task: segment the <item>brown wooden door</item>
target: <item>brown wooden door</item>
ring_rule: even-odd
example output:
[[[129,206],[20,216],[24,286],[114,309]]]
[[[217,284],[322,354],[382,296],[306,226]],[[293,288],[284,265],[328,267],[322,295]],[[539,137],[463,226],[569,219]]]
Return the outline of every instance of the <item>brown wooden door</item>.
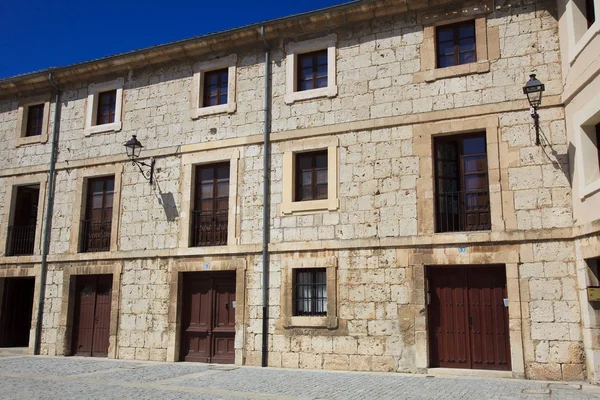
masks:
[[[75,301],[72,343],[72,354],[78,356],[106,357],[108,353],[109,339],[110,317],[112,293],[112,275],[85,275],[76,277]]]
[[[185,361],[224,363],[235,363],[234,341],[235,337],[235,272],[201,272],[199,273],[186,273],[184,277],[181,342],[180,360]]]
[[[28,347],[29,343],[32,315],[35,278],[6,278],[4,282],[4,286],[1,315],[0,320],[0,347]]]
[[[504,306],[504,300],[507,296],[505,268],[501,266],[478,266],[474,267],[428,267],[428,276],[430,303],[428,307],[430,343],[430,363],[431,367],[507,370],[511,369],[508,324],[508,308]]]

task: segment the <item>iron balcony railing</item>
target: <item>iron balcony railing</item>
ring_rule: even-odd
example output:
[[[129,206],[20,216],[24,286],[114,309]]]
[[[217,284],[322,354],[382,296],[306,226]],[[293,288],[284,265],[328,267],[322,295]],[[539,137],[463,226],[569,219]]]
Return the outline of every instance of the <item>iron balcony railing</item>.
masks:
[[[7,256],[33,255],[34,251],[36,225],[30,225],[28,226],[8,226],[7,246],[6,251]]]
[[[191,245],[191,247],[226,245],[227,243],[228,225],[228,210],[210,210],[206,211],[192,211]]]
[[[476,190],[478,191],[460,192],[452,192],[438,193],[436,196],[436,232],[453,232],[470,231],[487,230],[491,229],[490,209],[489,194],[489,190]]]
[[[91,252],[110,251],[110,244],[112,220],[110,219],[104,219],[102,220],[82,220],[81,225],[82,229],[80,246],[81,252]]]

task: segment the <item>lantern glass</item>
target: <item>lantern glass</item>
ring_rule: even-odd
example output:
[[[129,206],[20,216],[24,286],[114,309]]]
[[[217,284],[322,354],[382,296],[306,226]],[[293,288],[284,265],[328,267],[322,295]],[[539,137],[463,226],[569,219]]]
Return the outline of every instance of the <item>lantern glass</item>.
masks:
[[[531,107],[536,108],[540,106],[542,98],[542,94],[546,87],[538,80],[536,78],[535,74],[531,74],[530,79],[527,83],[523,89],[524,94],[526,94]]]
[[[141,150],[143,148],[142,144],[138,141],[135,135],[133,135],[132,139],[125,143],[126,151],[127,155],[131,160],[135,160],[136,159],[140,156]]]

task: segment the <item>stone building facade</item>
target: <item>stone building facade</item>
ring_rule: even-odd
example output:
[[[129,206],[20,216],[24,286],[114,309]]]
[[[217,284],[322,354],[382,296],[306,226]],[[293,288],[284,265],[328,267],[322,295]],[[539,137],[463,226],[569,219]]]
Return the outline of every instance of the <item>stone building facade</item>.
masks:
[[[190,355],[199,331],[190,330],[190,315],[206,309],[195,295],[211,294],[208,332],[220,336],[189,359],[276,367],[432,373],[439,367],[503,370],[497,374],[535,379],[598,380],[597,307],[587,298],[587,287],[599,284],[593,273],[600,252],[597,190],[581,195],[580,180],[589,178],[579,165],[581,146],[570,126],[575,115],[598,88],[597,21],[587,44],[590,69],[565,55],[567,14],[552,1],[494,2],[407,2],[383,0],[360,2],[57,69],[0,80],[0,244],[1,319],[5,330],[11,308],[22,307],[31,312],[31,329],[18,340],[7,332],[0,345],[28,345],[33,353],[38,334],[40,354],[70,355],[85,351],[110,358],[179,361]],[[473,59],[441,69],[438,54],[441,31],[453,26],[472,28]],[[217,204],[208,246],[196,237],[203,190],[210,180],[214,191],[227,183],[227,195],[211,197]],[[546,85],[540,113],[542,145],[535,145],[535,131],[522,88],[532,72]],[[325,192],[307,202],[297,196],[303,188],[300,160],[326,164],[311,177],[325,180]],[[144,144],[140,161],[155,161],[152,185],[127,158],[123,144],[134,135]],[[297,78],[305,55],[314,53],[323,79],[313,90],[300,90]],[[263,205],[269,209],[267,288],[263,271]],[[263,197],[264,127],[270,139],[268,199]],[[300,299],[302,275],[313,277],[308,307]],[[227,100],[208,107],[212,77]],[[591,138],[596,154],[583,156],[584,168],[597,168],[597,140]],[[41,285],[45,276],[41,332],[36,329]],[[44,254],[45,217],[51,201],[48,252]],[[57,146],[54,185],[49,175],[53,140]],[[83,343],[84,329],[106,339]],[[90,223],[98,209],[106,222],[101,228]],[[28,134],[33,113],[38,113],[36,134]],[[61,89],[59,105],[47,73]],[[91,317],[81,310],[94,298]],[[584,121],[599,123],[598,110]],[[265,40],[269,47],[269,68],[265,66]],[[442,153],[461,148],[449,161]],[[446,184],[462,194],[455,201]],[[104,116],[104,100],[115,106]],[[30,300],[17,302],[15,292]]]

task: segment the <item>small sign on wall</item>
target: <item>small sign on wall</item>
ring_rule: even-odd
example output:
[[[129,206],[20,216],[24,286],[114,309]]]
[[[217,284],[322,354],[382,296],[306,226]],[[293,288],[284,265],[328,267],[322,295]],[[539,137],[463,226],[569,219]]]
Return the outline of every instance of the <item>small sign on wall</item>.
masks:
[[[588,301],[600,301],[600,287],[587,287]]]
[[[467,247],[463,247],[465,246],[459,248],[459,254],[467,254]]]
[[[206,270],[210,270],[210,265],[209,263],[205,263],[203,266],[203,269]]]

